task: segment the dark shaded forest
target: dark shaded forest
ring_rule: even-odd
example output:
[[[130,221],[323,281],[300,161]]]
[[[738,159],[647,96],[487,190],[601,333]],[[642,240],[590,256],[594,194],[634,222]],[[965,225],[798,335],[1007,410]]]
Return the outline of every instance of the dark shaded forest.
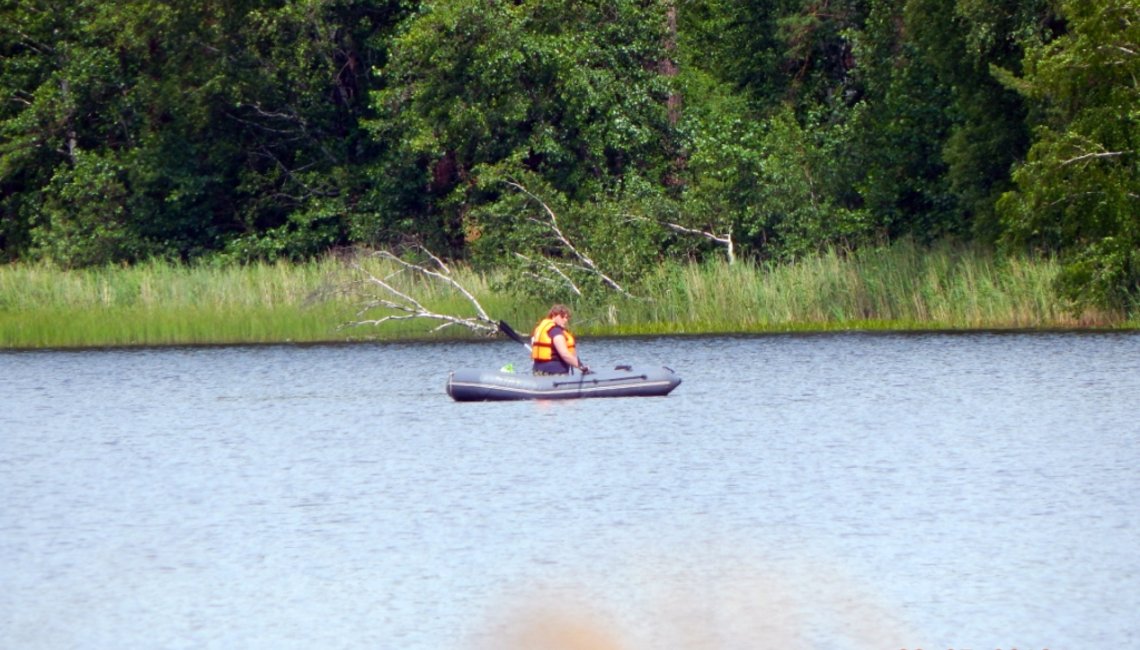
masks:
[[[927,244],[954,239],[1011,255],[1053,255],[1063,263],[1058,294],[1078,303],[1132,310],[1140,297],[1140,8],[1136,0],[497,0],[101,1],[0,0],[0,263],[44,261],[67,268],[158,260],[219,264],[308,259],[350,246],[400,249],[412,244],[478,268],[517,268],[520,279],[593,270],[577,281],[634,283],[663,260],[791,261],[821,250],[849,251],[905,239]]]

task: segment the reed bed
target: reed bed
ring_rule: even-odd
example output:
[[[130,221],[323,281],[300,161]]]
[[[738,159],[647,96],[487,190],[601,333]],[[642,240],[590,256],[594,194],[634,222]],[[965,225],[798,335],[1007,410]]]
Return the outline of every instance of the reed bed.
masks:
[[[832,251],[786,264],[672,264],[661,266],[636,299],[614,300],[601,305],[576,305],[576,329],[587,335],[754,332],[853,329],[996,329],[1100,327],[1135,328],[1140,324],[1121,315],[1092,312],[1074,314],[1056,301],[1051,286],[1058,269],[1051,260],[997,257],[979,249],[946,245],[929,249],[905,242],[890,247],[847,254]],[[436,323],[420,320],[389,322],[380,327],[345,325],[383,315],[383,310],[360,311],[367,299],[380,293],[367,276],[384,278],[437,313],[473,316],[475,310],[466,298],[447,285],[404,271],[387,261],[366,256],[353,260],[333,257],[305,264],[276,263],[220,267],[158,263],[71,271],[44,265],[0,266],[0,348],[21,348],[341,341],[475,336],[460,327],[433,332]],[[460,267],[452,275],[478,299],[490,315],[526,329],[547,306],[494,291],[498,279]]]
[[[4,347],[47,347],[185,344],[327,340],[343,307],[335,301],[311,299],[322,286],[328,270],[325,265],[264,264],[238,268],[193,267],[154,263],[136,266],[66,271],[43,265],[19,265],[0,268],[0,340]]]
[[[1018,257],[1000,257],[979,248],[949,245],[927,248],[904,241],[891,246],[845,254],[833,250],[790,263],[756,265],[715,262],[661,268],[651,283],[651,300],[626,300],[591,322],[591,332],[604,334],[711,333],[861,329],[900,330],[1135,328],[1140,323],[1123,315],[1089,310],[1076,313],[1056,299],[1052,284],[1060,267],[1053,260]]]
[[[381,327],[353,326],[354,322],[378,318],[390,311],[364,308],[369,299],[383,293],[367,281],[369,274],[384,279],[436,313],[474,317],[475,309],[463,295],[443,284],[406,271],[390,262],[367,256],[353,258],[331,257],[305,264],[269,263],[222,267],[151,263],[134,266],[65,270],[42,264],[0,266],[0,348],[91,347],[111,346],[353,341],[376,339],[420,339],[471,336],[465,329],[453,327],[433,332],[434,324],[424,320],[396,320]],[[455,280],[476,295],[482,306],[497,317],[530,321],[540,308],[491,291],[493,279],[461,267],[454,270]]]

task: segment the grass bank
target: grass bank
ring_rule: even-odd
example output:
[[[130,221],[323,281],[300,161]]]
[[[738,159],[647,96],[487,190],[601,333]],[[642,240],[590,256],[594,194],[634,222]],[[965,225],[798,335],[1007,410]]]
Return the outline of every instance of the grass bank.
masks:
[[[453,328],[432,335],[432,325],[422,320],[389,322],[381,328],[347,325],[362,318],[358,313],[372,291],[360,282],[364,276],[342,260],[333,257],[305,264],[273,263],[220,267],[149,263],[135,266],[64,270],[45,265],[0,265],[0,348],[22,348],[348,341],[376,339],[401,339],[464,336],[465,330]],[[462,296],[444,287],[402,273],[391,282],[436,312],[471,315],[471,304]],[[539,308],[533,305],[521,305],[491,291],[488,278],[459,268],[455,275],[495,317],[530,320]],[[366,258],[360,263],[378,277],[387,277],[396,270],[395,266]],[[379,315],[375,309],[364,317],[374,318]]]
[[[864,250],[846,255],[832,251],[791,263],[760,265],[730,265],[719,263],[663,268],[652,282],[652,300],[623,302],[620,313],[613,309],[602,315],[599,330],[615,334],[654,332],[748,332],[852,329],[915,330],[1135,328],[1139,323],[1123,315],[1090,310],[1076,314],[1058,301],[1052,288],[1059,266],[1052,260],[1000,257],[976,248],[945,245],[929,249],[904,242],[885,248]]]
[[[575,319],[576,330],[585,335],[608,335],[874,329],[963,329],[1137,327],[1140,323],[1118,314],[1093,313],[1074,315],[1057,302],[1050,286],[1058,268],[1052,261],[998,258],[977,249],[946,246],[928,250],[907,243],[845,256],[832,252],[782,265],[708,263],[664,266],[648,281],[644,297],[615,300],[601,307],[580,306]],[[354,319],[368,292],[358,273],[342,260],[331,258],[306,264],[258,264],[241,267],[191,267],[161,263],[70,271],[40,265],[0,266],[0,348],[18,348],[292,342],[427,338],[434,324],[423,321],[393,321],[379,327],[342,327]],[[546,306],[493,292],[491,278],[458,268],[455,275],[493,316],[527,328]],[[392,282],[435,312],[469,315],[473,312],[463,296],[442,286],[399,273]],[[396,269],[371,260],[373,274],[384,277]],[[465,336],[465,331],[452,328],[433,336]]]

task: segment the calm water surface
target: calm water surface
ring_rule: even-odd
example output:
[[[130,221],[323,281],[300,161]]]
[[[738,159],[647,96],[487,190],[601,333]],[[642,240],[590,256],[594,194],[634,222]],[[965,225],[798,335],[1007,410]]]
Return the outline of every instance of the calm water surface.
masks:
[[[665,363],[685,381],[669,398],[457,404],[443,393],[449,367],[525,365],[525,349],[510,342],[0,353],[0,647],[29,649],[92,648],[598,649],[863,648],[1077,649],[1140,646],[1140,419],[1140,335],[1124,334],[846,335],[588,340],[581,346],[587,363]]]

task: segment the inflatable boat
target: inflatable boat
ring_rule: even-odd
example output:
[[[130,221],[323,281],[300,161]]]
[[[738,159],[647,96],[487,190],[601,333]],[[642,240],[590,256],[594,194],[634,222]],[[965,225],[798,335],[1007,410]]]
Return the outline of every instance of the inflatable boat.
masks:
[[[530,399],[566,399],[603,397],[666,396],[681,383],[681,379],[672,369],[665,367],[651,367],[643,368],[620,364],[612,369],[603,369],[583,374],[561,375],[537,375],[496,370],[460,369],[450,372],[446,387],[447,393],[456,401],[519,400]]]

